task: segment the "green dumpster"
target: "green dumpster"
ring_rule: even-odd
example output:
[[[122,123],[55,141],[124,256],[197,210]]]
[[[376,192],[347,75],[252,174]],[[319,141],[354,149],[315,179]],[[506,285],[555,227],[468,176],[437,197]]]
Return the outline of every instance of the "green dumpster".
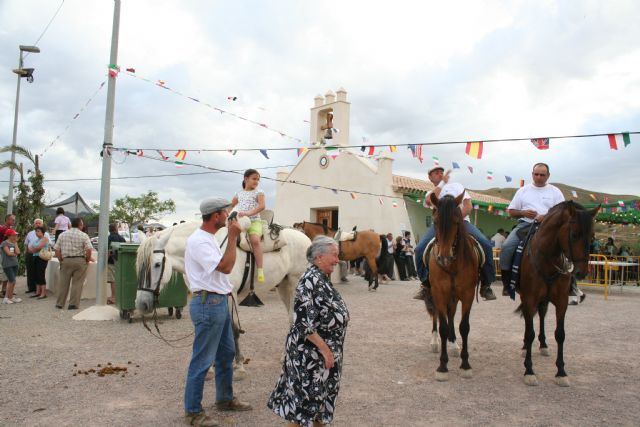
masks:
[[[137,290],[137,278],[135,265],[137,252],[139,244],[123,243],[113,242],[111,246],[115,256],[116,276],[116,306],[120,313],[121,318],[131,321],[131,315],[135,309],[135,301]],[[168,307],[169,315],[173,315],[175,309],[176,318],[181,318],[182,308],[187,305],[187,300],[188,290],[181,273],[173,272],[171,279],[164,287],[161,291],[158,300],[158,307]]]

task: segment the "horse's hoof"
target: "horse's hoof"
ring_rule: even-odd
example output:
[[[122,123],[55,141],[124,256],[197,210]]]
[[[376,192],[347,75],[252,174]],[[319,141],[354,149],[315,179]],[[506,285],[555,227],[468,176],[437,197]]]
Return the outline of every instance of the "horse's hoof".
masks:
[[[570,383],[567,375],[563,377],[555,377],[555,382],[558,386],[563,387],[569,387],[570,385]]]
[[[473,377],[473,374],[472,369],[462,369],[460,372],[460,376],[463,378],[468,379]]]
[[[540,348],[540,353],[542,356],[546,356],[546,357],[550,356],[550,353],[548,348],[546,347],[542,348]]]
[[[434,353],[438,353],[440,351],[438,343],[432,343],[430,344],[431,352]]]
[[[524,381],[526,385],[531,386],[536,386],[538,385],[538,381],[536,376],[534,375],[525,375],[524,377]]]
[[[449,377],[448,372],[442,372],[436,371],[435,376],[436,381],[443,382],[444,382],[448,381]]]

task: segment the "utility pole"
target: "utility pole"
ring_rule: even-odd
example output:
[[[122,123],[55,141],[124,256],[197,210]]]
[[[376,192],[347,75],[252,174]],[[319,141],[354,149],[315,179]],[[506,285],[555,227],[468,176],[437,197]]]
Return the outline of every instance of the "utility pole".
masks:
[[[100,203],[99,221],[98,256],[96,284],[96,305],[106,305],[106,293],[102,290],[106,288],[106,280],[108,252],[108,230],[110,198],[111,158],[113,142],[116,79],[117,73],[109,73],[107,95],[107,105],[105,119],[104,138],[102,154],[102,169]],[[114,10],[111,47],[109,64],[113,65],[117,65],[120,11],[120,0],[114,0]]]

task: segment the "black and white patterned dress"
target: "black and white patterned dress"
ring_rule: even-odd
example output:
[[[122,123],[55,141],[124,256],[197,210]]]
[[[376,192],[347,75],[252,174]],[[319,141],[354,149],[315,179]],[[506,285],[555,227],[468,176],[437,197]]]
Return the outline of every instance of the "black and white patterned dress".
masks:
[[[332,421],[339,389],[343,359],[343,346],[349,315],[345,302],[332,285],[328,276],[322,272],[313,264],[303,275],[298,284],[294,301],[294,321],[286,338],[284,363],[280,378],[268,401],[267,406],[284,419],[304,426],[310,426],[315,421],[326,425]],[[332,351],[335,361],[334,366],[330,369],[324,368],[324,359],[315,345],[305,338],[314,332],[318,333]]]

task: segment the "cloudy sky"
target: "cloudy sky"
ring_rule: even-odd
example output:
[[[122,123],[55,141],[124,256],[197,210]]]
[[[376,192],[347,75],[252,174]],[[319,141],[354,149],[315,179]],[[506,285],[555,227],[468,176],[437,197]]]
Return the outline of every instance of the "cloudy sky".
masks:
[[[632,0],[600,1],[457,1],[453,2],[297,1],[203,1],[122,0],[118,65],[153,81],[161,80],[180,92],[307,141],[309,112],[315,95],[345,87],[351,104],[351,144],[359,146],[364,136],[374,144],[402,144],[640,131],[640,43],[640,3]],[[99,154],[103,140],[107,88],[97,89],[107,76],[114,2],[110,0],[66,0],[38,45],[42,53],[27,55],[24,66],[36,68],[34,84],[22,82],[17,143],[43,155],[42,164],[49,203],[79,191],[90,203],[100,201],[100,180],[101,164]],[[421,178],[436,155],[445,166],[458,161],[464,169],[455,172],[455,179],[472,189],[514,185],[521,178],[529,178],[532,163],[549,162],[553,181],[598,191],[640,195],[640,135],[631,135],[631,146],[610,151],[606,137],[551,140],[551,150],[538,151],[527,141],[486,143],[481,161],[466,157],[463,145],[425,146],[425,164],[418,163],[403,146],[395,154],[394,173]],[[274,148],[300,145],[276,134],[122,73],[117,80],[114,147],[143,148],[149,155],[158,147],[170,156],[180,149]],[[0,0],[0,145],[11,144],[15,100],[18,45],[33,45],[62,2],[57,0]],[[162,222],[193,218],[200,200],[215,193],[230,197],[239,189],[241,178],[230,173],[171,177],[113,179],[110,199],[153,191],[176,202],[177,212]],[[275,177],[276,167],[296,163],[295,151],[271,152],[269,161],[257,153],[189,153],[186,160],[203,166],[228,169],[265,168],[264,177]],[[203,172],[198,168],[115,154],[112,170],[113,178]],[[0,171],[0,194],[7,194],[8,171]],[[269,206],[273,203],[274,183],[263,180]],[[488,169],[494,172],[494,182],[485,180]],[[513,176],[514,182],[506,183],[503,175]],[[58,135],[62,135],[47,151],[43,152]],[[474,166],[474,175],[463,167]]]

